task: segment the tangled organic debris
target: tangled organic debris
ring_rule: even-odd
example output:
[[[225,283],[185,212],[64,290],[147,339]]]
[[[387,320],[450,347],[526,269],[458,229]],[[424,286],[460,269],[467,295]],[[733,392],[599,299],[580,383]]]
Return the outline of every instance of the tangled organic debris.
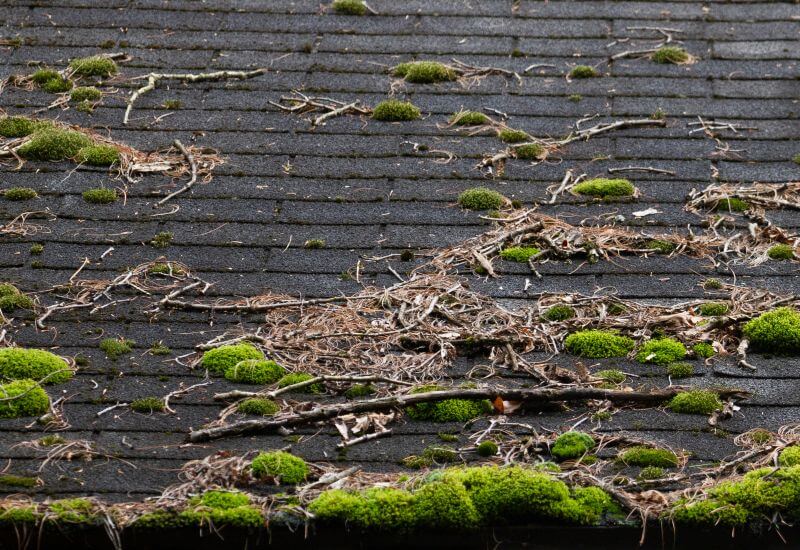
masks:
[[[348,103],[326,97],[309,96],[298,91],[294,91],[291,96],[281,96],[279,102],[268,101],[269,103],[283,111],[299,115],[321,113],[317,116],[308,119],[312,126],[317,126],[332,118],[346,114],[357,114],[367,116],[371,116],[373,112],[371,108],[359,106],[361,101],[357,100]]]
[[[611,56],[611,61],[624,58],[648,58],[657,63],[668,64],[690,64],[695,62],[696,58],[688,53],[684,48],[677,46],[673,35],[685,32],[681,29],[662,27],[652,27],[632,26],[627,28],[628,31],[641,31],[658,33],[661,37],[660,41],[656,44],[650,47],[639,49],[626,50],[615,54]],[[611,45],[627,42],[628,39],[614,41]]]
[[[724,183],[713,183],[702,190],[692,190],[689,195],[685,207],[687,211],[697,213],[741,213],[755,222],[764,225],[771,225],[765,216],[767,210],[778,209],[800,210],[800,182],[788,182],[780,184],[756,183],[749,185],[739,185]]]
[[[398,83],[404,81],[412,83],[431,83],[447,81],[456,81],[465,88],[469,88],[478,85],[488,76],[497,75],[516,79],[518,83],[522,82],[521,76],[513,71],[496,67],[476,66],[467,64],[452,58],[450,64],[431,61],[417,61],[401,63],[390,70],[391,75],[399,79],[391,85],[394,92],[398,87]]]
[[[568,76],[573,79],[582,79],[596,77],[601,74],[593,67],[585,65],[577,65],[571,69]]]

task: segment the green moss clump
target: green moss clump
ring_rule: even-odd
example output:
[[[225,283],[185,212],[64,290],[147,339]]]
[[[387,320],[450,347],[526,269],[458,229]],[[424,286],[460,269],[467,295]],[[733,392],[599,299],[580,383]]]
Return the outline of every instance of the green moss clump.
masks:
[[[189,500],[189,508],[179,513],[174,513],[162,510],[145,514],[139,517],[131,527],[138,529],[171,529],[183,527],[211,525],[215,527],[227,526],[244,529],[258,528],[264,526],[264,517],[259,509],[251,506],[249,496],[243,493],[232,491],[210,490]]]
[[[134,342],[123,338],[106,338],[101,341],[99,347],[106,355],[109,359],[116,360],[121,356],[130,353],[133,349]]]
[[[485,124],[489,121],[489,117],[480,112],[472,111],[463,111],[456,113],[450,118],[449,123],[453,125],[464,126],[475,126]]]
[[[723,288],[723,284],[719,279],[713,278],[708,278],[703,283],[703,288],[706,290],[718,290]]]
[[[594,68],[589,66],[583,65],[577,65],[570,70],[569,76],[572,78],[579,79],[590,78],[599,76],[599,72]]]
[[[84,498],[61,499],[50,503],[48,507],[50,512],[54,516],[47,518],[56,523],[63,523],[84,524],[97,522],[98,518],[94,511],[94,506],[91,501]]]
[[[626,375],[620,370],[616,369],[605,369],[595,373],[594,376],[610,384],[617,385],[624,383],[626,379]]]
[[[228,367],[224,373],[225,378],[230,381],[248,384],[271,384],[276,382],[286,374],[286,370],[274,361],[270,360],[251,359],[242,361],[233,366]]]
[[[652,239],[645,242],[645,247],[648,249],[654,250],[658,253],[663,254],[669,254],[673,252],[677,247],[674,243],[666,240],[656,239]]]
[[[2,194],[5,200],[16,201],[25,201],[34,199],[38,197],[38,193],[34,189],[25,187],[13,187],[5,190]]]
[[[170,246],[175,236],[170,232],[160,232],[154,236],[154,238],[150,241],[150,245],[156,248],[162,249]]]
[[[446,422],[466,422],[493,411],[491,403],[487,400],[447,399],[435,402],[420,403],[406,407],[405,411],[411,419],[421,421]],[[445,389],[435,385],[427,385],[416,388],[410,392],[413,394],[426,393]]]
[[[694,372],[694,368],[691,364],[684,362],[679,362],[675,363],[672,363],[667,366],[667,373],[670,377],[675,378],[687,378],[693,376]]]
[[[99,100],[102,96],[102,92],[93,86],[81,86],[73,89],[70,95],[70,100],[74,102],[91,101]]]
[[[0,283],[0,311],[10,315],[16,309],[32,309],[34,304],[31,298],[20,291],[13,285],[9,283]],[[2,356],[3,350],[0,350],[0,357]],[[2,372],[2,368],[0,365],[0,372]]]
[[[242,414],[258,416],[272,416],[280,411],[280,406],[271,400],[263,398],[249,398],[240,402],[237,406],[237,411]]]
[[[44,414],[49,410],[50,402],[49,396],[34,380],[22,379],[0,384],[0,418],[12,418],[26,416],[36,416]]]
[[[130,403],[130,407],[134,412],[144,413],[163,412],[165,409],[165,404],[163,398],[151,397],[146,397],[144,398],[137,399]]]
[[[560,461],[579,458],[594,448],[596,444],[593,438],[587,433],[575,431],[571,431],[560,434],[551,448],[551,454]]]
[[[39,255],[43,253],[44,251],[44,245],[40,243],[33,243],[30,248],[30,254],[35,255]],[[1,306],[2,298],[0,298],[0,309],[2,309],[2,304]]]
[[[375,394],[376,390],[371,384],[354,384],[344,392],[345,397],[349,399],[356,399],[369,396]]]
[[[792,162],[793,162],[798,165],[800,165],[800,152],[792,157]]]
[[[415,469],[420,469],[429,467],[433,465],[450,463],[458,461],[458,453],[453,449],[449,447],[437,446],[428,446],[420,456],[414,455],[405,458],[401,462],[404,466]]]
[[[325,240],[321,239],[307,239],[304,244],[304,248],[309,249],[320,249],[324,248],[326,244]]]
[[[769,248],[767,253],[770,259],[777,260],[790,260],[795,258],[794,249],[791,245],[785,244],[779,244],[773,246]]]
[[[728,312],[729,308],[727,304],[719,302],[706,302],[708,303],[700,304],[699,311],[702,316],[720,316],[725,314]]]
[[[492,441],[483,441],[478,445],[476,450],[478,455],[484,457],[488,457],[495,456],[498,451],[498,447],[496,443]]]
[[[771,431],[761,428],[757,428],[747,433],[752,441],[757,444],[762,445],[773,440],[773,435]]]
[[[779,455],[779,466],[785,467],[800,466],[800,445],[794,445],[784,448]]]
[[[498,136],[502,142],[511,144],[518,143],[522,143],[527,141],[531,138],[528,133],[524,131],[506,128],[500,131]]]
[[[38,523],[41,518],[41,516],[33,506],[19,506],[19,507],[0,509],[0,525],[7,524],[15,525],[24,524],[30,524],[32,525]]]
[[[22,116],[6,116],[0,120],[0,136],[11,138],[25,137],[33,133],[38,129],[42,127],[42,122],[38,121]]]
[[[622,197],[631,196],[635,193],[635,188],[628,179],[619,179],[595,178],[578,184],[573,188],[574,192],[583,195],[595,197]]]
[[[459,195],[458,200],[459,205],[463,208],[471,210],[485,210],[498,209],[505,204],[507,200],[504,196],[497,192],[483,187],[479,187],[466,190]]]
[[[308,466],[304,460],[289,453],[281,451],[268,452],[261,453],[253,459],[251,467],[252,475],[260,480],[268,477],[275,478],[280,484],[296,484],[305,480],[309,474],[309,470]]]
[[[739,212],[746,212],[750,207],[749,203],[741,199],[734,197],[719,200],[715,208],[716,211]]]
[[[120,157],[119,151],[116,147],[109,145],[99,144],[81,148],[76,155],[75,160],[80,163],[92,166],[110,166],[119,161]]]
[[[546,320],[553,322],[559,322],[574,318],[576,316],[576,312],[574,308],[565,304],[558,304],[547,309],[542,316]]]
[[[35,132],[30,140],[17,150],[20,156],[27,159],[56,161],[74,158],[82,148],[93,145],[92,141],[87,135],[77,131],[58,128],[44,128]]]
[[[521,263],[526,263],[531,258],[539,254],[540,250],[534,247],[528,247],[517,246],[513,247],[505,248],[500,252],[500,255],[504,260]]]
[[[334,0],[332,7],[337,14],[348,15],[364,15],[367,10],[362,0]]]
[[[668,449],[660,449],[641,446],[627,448],[619,457],[619,460],[629,466],[638,466],[642,467],[653,466],[665,468],[672,467],[676,467],[679,463],[677,455]]]
[[[55,434],[51,434],[42,437],[38,441],[38,445],[44,447],[60,445],[68,442],[64,437]]]
[[[40,85],[41,89],[49,93],[63,93],[69,91],[73,86],[73,82],[65,77],[59,76],[46,81]]]
[[[62,75],[57,71],[53,69],[46,68],[42,68],[35,71],[31,76],[32,81],[36,84],[41,86],[47,83],[48,81],[62,78]]]
[[[0,486],[27,488],[32,488],[36,486],[38,478],[34,477],[13,475],[11,474],[0,475]]]
[[[671,338],[651,339],[642,346],[636,356],[637,361],[644,363],[667,364],[678,361],[684,358],[687,352],[685,346],[680,342]]]
[[[437,481],[423,485],[415,494],[413,504],[417,523],[419,527],[433,529],[449,529],[470,530],[476,528],[480,518],[463,484],[441,481]]]
[[[614,332],[599,330],[585,330],[570,334],[565,340],[564,345],[566,350],[570,353],[581,357],[594,358],[624,357],[633,349],[635,344],[633,340],[627,337],[618,335]]]
[[[84,191],[82,194],[83,199],[88,203],[97,204],[109,204],[114,202],[118,199],[116,191],[117,190],[105,188],[95,188]]]
[[[114,60],[105,56],[97,55],[73,60],[69,63],[70,69],[77,75],[82,77],[89,76],[108,77],[117,73],[118,69]]]
[[[199,496],[194,496],[189,503],[192,507],[203,506],[222,510],[236,508],[242,506],[250,505],[250,499],[248,495],[244,493],[232,491],[210,490]]]
[[[44,350],[19,348],[1,348],[0,353],[0,379],[15,380],[27,379],[38,380],[43,380],[42,384],[54,384],[63,383],[71,379],[74,373],[66,362],[59,356]]]
[[[308,373],[297,372],[299,373],[289,373],[280,378],[277,383],[279,388],[282,388],[293,385],[313,379],[316,377]],[[310,384],[295,390],[302,393],[313,394],[320,394],[324,392],[325,388],[324,384],[320,382]]]
[[[583,98],[584,97],[580,94],[571,94],[568,96],[568,100],[574,103],[576,103],[580,102]]]
[[[227,369],[236,365],[241,361],[250,360],[262,360],[265,358],[262,351],[248,342],[222,346],[206,351],[203,355],[199,365],[213,373],[223,375]]]
[[[675,412],[690,414],[708,415],[712,413],[716,410],[722,408],[722,403],[718,395],[714,392],[707,390],[693,390],[680,393],[673,397],[668,406]]]
[[[418,119],[421,113],[419,109],[411,103],[392,99],[383,101],[376,106],[373,111],[372,116],[373,120],[394,122],[397,121],[409,121]]]
[[[392,69],[392,75],[404,78],[407,82],[416,83],[432,83],[455,80],[458,76],[453,69],[442,63],[430,61],[414,61],[400,64]]]
[[[527,144],[520,145],[513,147],[513,152],[516,158],[522,160],[534,160],[541,159],[546,151],[543,146],[537,143],[529,143]]]
[[[657,63],[664,64],[677,64],[686,63],[690,58],[690,57],[687,51],[681,48],[672,46],[663,46],[653,53],[652,60]]]
[[[692,350],[697,357],[705,359],[713,357],[716,353],[712,345],[704,342],[695,344],[692,348]]]
[[[800,314],[795,309],[788,307],[781,307],[769,312],[763,313],[758,317],[747,322],[743,328],[743,333],[755,350],[786,355],[795,355],[800,354]]]
[[[666,472],[662,467],[656,466],[646,466],[639,472],[638,478],[645,481],[657,479],[664,477]]]

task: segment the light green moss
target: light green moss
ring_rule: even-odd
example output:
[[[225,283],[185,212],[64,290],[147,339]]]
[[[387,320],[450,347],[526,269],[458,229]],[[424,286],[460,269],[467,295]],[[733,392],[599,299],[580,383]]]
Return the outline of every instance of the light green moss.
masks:
[[[595,373],[594,376],[604,381],[609,384],[618,385],[624,383],[626,379],[626,376],[623,371],[616,369],[605,369]]]
[[[31,309],[35,306],[33,300],[28,296],[20,291],[13,285],[9,283],[0,283],[0,311],[8,315],[17,309]],[[0,350],[1,355],[3,350]]]
[[[690,57],[687,51],[680,47],[668,46],[663,46],[653,53],[652,60],[657,63],[664,64],[681,64],[689,61]]]
[[[459,195],[458,202],[461,207],[470,210],[486,210],[497,209],[504,205],[507,201],[505,197],[496,191],[491,190],[483,187],[479,187],[466,190]]]
[[[667,373],[670,377],[678,379],[682,378],[686,378],[690,377],[694,375],[694,368],[691,364],[684,362],[678,362],[676,363],[672,363],[667,366]]]
[[[271,400],[263,398],[248,398],[238,403],[237,407],[237,411],[242,414],[258,416],[272,416],[280,411],[280,406]]]
[[[547,309],[542,316],[546,320],[552,322],[559,322],[574,318],[576,316],[576,312],[574,308],[565,304],[558,304]]]
[[[34,199],[38,197],[38,193],[34,189],[25,187],[13,187],[7,189],[2,192],[2,195],[5,200],[16,201],[25,201]]]
[[[722,408],[722,403],[716,393],[708,390],[693,390],[680,393],[670,400],[669,406],[674,412],[690,414],[708,415],[712,413],[716,410]]]
[[[421,469],[430,467],[434,465],[440,465],[458,461],[458,453],[453,449],[449,447],[437,446],[430,446],[425,449],[421,455],[412,455],[405,458],[400,462],[406,467],[416,469]]]
[[[74,159],[79,163],[94,166],[110,166],[119,161],[120,157],[119,150],[114,146],[102,144],[99,144],[81,148]]]
[[[376,393],[375,387],[370,384],[354,384],[344,392],[345,397],[349,399],[356,399],[372,395]]]
[[[22,525],[26,524],[33,525],[39,522],[41,516],[33,506],[20,506],[18,507],[8,508],[4,509],[0,508],[0,525],[8,524],[15,525]]]
[[[491,403],[487,400],[447,399],[437,402],[419,403],[405,408],[406,412],[411,419],[421,421],[446,422],[466,422],[493,411]],[[417,394],[443,390],[444,388],[434,385],[426,385],[414,389],[410,393]]]
[[[795,255],[794,253],[794,249],[791,245],[785,244],[780,244],[772,246],[768,250],[768,255],[770,259],[777,260],[789,260],[794,259]]]
[[[628,179],[619,179],[595,178],[578,184],[573,188],[574,192],[583,195],[595,197],[620,197],[631,196],[635,193],[635,188]]]
[[[456,113],[450,118],[449,123],[453,125],[464,126],[475,126],[485,124],[489,122],[489,117],[480,112],[472,111],[463,111]]]
[[[392,69],[392,75],[404,78],[407,82],[416,83],[431,83],[456,80],[457,74],[453,69],[442,63],[430,61],[417,61],[399,64]]]
[[[22,379],[0,384],[0,418],[11,418],[27,416],[36,416],[44,414],[49,410],[50,402],[49,396],[34,380]]]
[[[326,241],[322,239],[307,239],[304,244],[304,248],[309,249],[323,249],[326,245]]]
[[[46,81],[40,85],[41,89],[49,93],[55,93],[53,94],[68,92],[73,86],[73,82],[65,77],[59,76]]]
[[[162,249],[170,246],[174,238],[173,233],[169,232],[160,232],[156,234],[150,242],[150,245],[156,248]]]
[[[526,263],[531,258],[539,254],[540,250],[534,247],[515,246],[513,247],[505,248],[501,250],[500,255],[504,260],[521,263]]]
[[[348,15],[364,15],[367,10],[362,0],[334,0],[332,7],[337,14]]]
[[[653,466],[665,468],[676,467],[679,463],[677,455],[668,449],[662,449],[640,446],[625,449],[619,457],[620,461],[629,466],[638,466],[642,467]]]
[[[134,412],[144,413],[163,412],[165,409],[165,403],[162,398],[154,397],[146,397],[137,399],[130,403],[130,407]]]
[[[308,477],[309,473],[309,469],[304,460],[289,453],[281,451],[267,452],[261,453],[253,459],[251,469],[253,476],[259,479],[272,478],[282,484],[295,484],[300,483]]]
[[[223,375],[227,369],[236,365],[241,361],[250,360],[262,360],[265,358],[263,352],[253,345],[247,342],[243,342],[237,344],[221,346],[207,351],[204,353],[200,362],[200,366],[215,374]]]
[[[476,451],[479,456],[486,457],[491,457],[497,455],[498,447],[496,443],[492,441],[486,441],[481,442],[477,447]]]
[[[392,99],[383,101],[376,106],[373,111],[372,116],[374,120],[391,122],[400,121],[408,121],[418,119],[421,113],[419,109],[411,103]]]
[[[560,434],[551,448],[551,455],[560,461],[579,458],[587,453],[597,445],[591,435],[583,432],[574,431],[571,431]]]
[[[89,76],[108,77],[117,73],[118,69],[114,60],[104,56],[97,55],[83,58],[74,59],[68,64],[74,74],[83,77]]]
[[[779,457],[779,465],[785,467],[800,466],[800,445],[792,445],[785,448],[780,452]]]
[[[715,208],[716,211],[731,212],[746,212],[750,207],[749,203],[741,199],[734,197],[719,200]]]
[[[636,356],[637,361],[643,363],[666,364],[682,360],[686,355],[686,347],[680,342],[671,338],[651,339],[643,345],[642,345]]]
[[[639,472],[638,479],[646,481],[651,480],[663,478],[666,474],[665,470],[661,467],[657,466],[646,466]]]
[[[47,518],[51,521],[57,523],[87,524],[99,522],[99,518],[95,512],[92,502],[84,498],[71,498],[54,501],[48,505],[49,511],[52,515]]]
[[[515,146],[512,149],[516,158],[522,160],[537,160],[543,158],[545,151],[544,147],[537,143],[529,143],[521,145]]]
[[[590,78],[599,76],[600,73],[594,68],[589,66],[583,65],[577,65],[571,69],[569,75],[571,78],[578,79]]]
[[[95,204],[109,204],[114,202],[118,199],[116,191],[117,190],[105,188],[95,188],[84,191],[82,194],[83,199],[88,203]]]
[[[0,486],[23,488],[31,488],[35,487],[38,481],[38,477],[25,476],[21,476],[10,474],[0,475]]]
[[[703,288],[706,290],[718,290],[723,288],[723,284],[719,279],[713,278],[708,278],[703,283]]]
[[[289,386],[301,383],[315,378],[312,374],[299,372],[297,373],[289,373],[280,378],[277,383],[279,388],[283,388]],[[301,393],[314,394],[320,394],[324,392],[325,388],[324,384],[320,382],[317,382],[310,385],[307,385],[299,389],[295,390]]]
[[[785,355],[800,355],[800,314],[795,309],[788,307],[782,307],[762,314],[758,317],[747,322],[743,328],[743,334],[749,341],[754,350]]]
[[[44,350],[20,348],[1,348],[0,353],[0,379],[13,380],[30,379],[38,381],[43,380],[42,384],[57,384],[66,382],[72,378],[73,372],[65,361],[59,356]]]
[[[109,359],[116,360],[121,356],[132,352],[134,343],[133,341],[123,338],[106,338],[101,341],[99,347],[106,355]]]
[[[703,316],[721,316],[727,313],[729,309],[728,305],[724,303],[720,302],[707,302],[699,305],[699,313]]]
[[[515,144],[516,143],[522,143],[530,140],[530,135],[526,132],[521,130],[509,129],[504,129],[499,132],[498,137],[505,143]]]
[[[666,240],[658,239],[650,239],[645,244],[645,248],[650,250],[654,250],[658,253],[663,254],[669,254],[673,252],[677,247],[675,243]]]
[[[34,72],[31,76],[32,81],[36,84],[40,86],[44,85],[49,81],[62,78],[61,74],[57,71],[53,69],[45,68],[40,68]]]
[[[712,357],[716,354],[714,347],[710,344],[703,342],[695,344],[692,348],[693,353],[694,352],[697,357],[705,359]]]
[[[56,161],[74,158],[82,148],[92,146],[92,141],[87,135],[77,131],[58,128],[46,128],[35,131],[30,140],[17,150],[20,156],[27,159]]]
[[[251,359],[242,361],[233,366],[227,368],[224,374],[225,378],[230,381],[248,384],[258,384],[262,385],[275,383],[286,374],[286,370],[274,361],[268,360]]]
[[[102,96],[102,92],[93,86],[83,86],[81,87],[77,87],[73,89],[70,95],[70,100],[74,102],[91,101],[99,100]]]
[[[633,348],[635,344],[633,340],[627,337],[618,335],[614,332],[599,330],[585,330],[570,334],[565,340],[565,348],[570,354],[588,358],[599,358],[622,357],[627,355]]]
[[[6,116],[0,120],[0,136],[11,138],[16,138],[28,136],[37,130],[43,127],[52,124],[48,121],[39,121],[23,116]]]

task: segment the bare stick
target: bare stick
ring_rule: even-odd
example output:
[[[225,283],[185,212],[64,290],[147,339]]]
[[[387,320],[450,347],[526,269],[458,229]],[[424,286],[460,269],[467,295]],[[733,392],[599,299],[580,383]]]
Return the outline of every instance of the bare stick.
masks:
[[[670,170],[654,168],[655,167],[648,167],[628,166],[630,167],[612,168],[608,168],[607,172],[611,173],[626,172],[630,171],[635,172],[650,172],[654,173],[665,174],[675,176],[676,172]]]
[[[178,139],[175,139],[173,143],[181,152],[186,157],[191,169],[191,179],[185,186],[175,191],[156,203],[156,207],[162,205],[174,197],[190,189],[195,183],[197,179],[197,172],[198,170],[196,161],[194,157]]]

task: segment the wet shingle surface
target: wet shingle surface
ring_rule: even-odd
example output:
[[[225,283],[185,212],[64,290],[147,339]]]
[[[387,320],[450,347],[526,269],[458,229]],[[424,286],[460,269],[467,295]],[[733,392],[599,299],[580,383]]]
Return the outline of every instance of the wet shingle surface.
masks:
[[[40,115],[91,128],[146,152],[169,147],[174,140],[218,150],[226,161],[211,178],[156,211],[152,205],[184,182],[154,175],[128,186],[103,170],[58,163],[5,164],[0,171],[0,188],[32,187],[40,196],[29,204],[0,200],[0,224],[30,210],[49,211],[45,232],[25,237],[0,236],[0,278],[40,297],[45,306],[58,299],[46,290],[68,282],[87,257],[82,278],[112,279],[128,268],[163,257],[184,263],[212,285],[206,296],[235,298],[268,292],[315,298],[355,292],[362,286],[344,274],[361,260],[360,283],[388,286],[397,282],[385,262],[363,262],[363,258],[448,246],[490,230],[492,223],[454,204],[461,191],[481,184],[573,224],[622,217],[619,223],[644,232],[702,230],[703,218],[683,209],[686,194],[716,181],[745,184],[797,180],[800,168],[790,159],[799,152],[800,6],[794,2],[627,2],[496,0],[370,1],[379,15],[339,16],[310,1],[107,1],[101,4],[79,0],[57,2],[0,1],[0,39],[21,39],[21,46],[0,46],[0,76],[29,73],[33,61],[63,68],[71,58],[115,51],[129,55],[117,87],[91,114],[55,108]],[[275,435],[241,437],[185,446],[187,432],[217,418],[222,408],[212,394],[242,387],[220,378],[174,402],[175,414],[141,414],[122,408],[97,416],[105,407],[147,396],[162,396],[202,380],[204,374],[174,360],[235,326],[256,327],[263,315],[171,311],[153,320],[133,303],[90,313],[86,309],[55,315],[41,331],[30,314],[19,314],[8,328],[9,342],[87,359],[71,382],[48,389],[52,398],[64,396],[65,438],[92,441],[103,455],[88,461],[56,461],[41,469],[42,453],[16,444],[41,438],[44,430],[29,418],[0,421],[0,457],[9,473],[39,476],[41,484],[25,491],[39,497],[98,494],[112,501],[143,499],[176,482],[183,463],[222,450],[235,452],[286,447],[310,460],[379,471],[401,471],[400,460],[462,426],[409,422],[395,426],[393,436],[358,445],[342,456],[335,447],[340,440],[333,427],[299,429],[300,442]],[[593,264],[546,263],[539,280],[524,266],[508,268],[499,280],[468,275],[471,288],[516,307],[538,291],[590,293],[611,288],[624,298],[666,303],[709,296],[700,283],[708,277],[795,295],[800,287],[796,262],[717,270],[707,260],[653,256]],[[800,418],[800,362],[753,356],[753,373],[722,360],[697,368],[688,384],[705,387],[735,386],[753,394],[722,430],[709,428],[705,418],[652,410],[624,410],[593,428],[600,432],[625,431],[691,452],[691,461],[716,461],[735,452],[732,436],[756,427],[775,429]],[[295,90],[373,106],[390,94],[389,67],[412,59],[452,61],[507,69],[523,75],[521,81],[493,75],[468,88],[456,83],[402,86],[396,91],[423,111],[421,120],[397,124],[344,115],[317,127],[270,104]],[[444,127],[449,116],[461,109],[498,111],[508,115],[507,124],[541,137],[567,135],[580,119],[647,118],[659,110],[667,114],[667,128],[625,129],[565,147],[540,164],[510,159],[503,178],[490,179],[475,164],[504,147],[495,137],[463,135]],[[645,166],[671,172],[630,174],[642,194],[634,203],[591,202],[568,195],[549,205],[547,189],[569,170],[599,177],[626,166]],[[161,85],[137,101],[129,125],[122,124],[126,96],[137,85],[125,79],[149,73],[261,69],[267,73],[252,80]],[[660,65],[645,59],[610,59],[620,51],[650,46],[662,37],[642,27],[668,27],[698,61],[688,65]],[[6,86],[0,104],[8,114],[30,114],[53,101],[49,94]],[[579,411],[519,415],[518,421],[557,431],[571,427]],[[124,187],[125,200],[105,207],[84,203],[81,192],[100,185]],[[111,362],[97,347],[106,336],[135,340],[134,352]],[[688,125],[699,118],[724,120],[746,129],[718,131],[719,143]],[[793,233],[800,224],[796,210],[776,210],[769,219]],[[564,77],[577,64],[595,65],[601,77],[570,81]],[[147,243],[162,230],[174,233],[172,245],[156,250]],[[454,154],[449,163],[413,149],[414,143]],[[152,356],[147,350],[158,341],[170,347],[171,356]],[[402,275],[424,261],[399,262],[390,263]],[[618,361],[624,371],[645,374],[637,363]],[[486,358],[463,358],[462,373]],[[308,239],[324,239],[324,249],[304,248]],[[637,219],[631,213],[651,208],[659,214]],[[42,255],[30,255],[33,242],[45,245]],[[570,368],[575,359],[563,356],[554,360]],[[18,493],[20,488],[0,485],[0,493]]]

